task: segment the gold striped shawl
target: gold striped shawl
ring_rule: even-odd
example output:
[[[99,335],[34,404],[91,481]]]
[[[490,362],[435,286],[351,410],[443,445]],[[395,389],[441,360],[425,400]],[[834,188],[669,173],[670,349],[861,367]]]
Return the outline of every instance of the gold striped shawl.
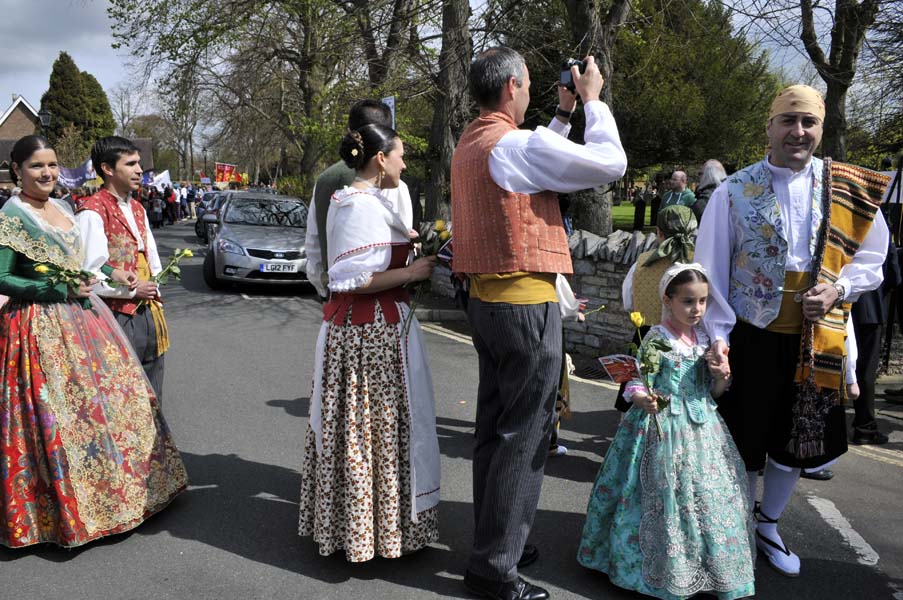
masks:
[[[822,251],[821,263],[817,278],[818,283],[832,284],[839,278],[842,267],[850,263],[869,231],[880,205],[884,190],[889,182],[889,177],[877,172],[847,164],[826,161],[825,188],[830,190],[830,213],[826,222],[828,227]],[[849,317],[850,303],[846,302],[833,308],[814,325],[812,335],[812,351],[811,360],[802,360],[797,373],[797,381],[805,381],[812,375],[816,386],[823,389],[840,390],[844,377],[844,367],[846,322]]]

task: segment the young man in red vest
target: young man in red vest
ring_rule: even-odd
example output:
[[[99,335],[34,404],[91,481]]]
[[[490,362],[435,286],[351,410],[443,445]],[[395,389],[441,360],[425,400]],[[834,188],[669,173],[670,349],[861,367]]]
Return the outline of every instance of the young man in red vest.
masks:
[[[164,355],[169,346],[169,339],[157,284],[150,277],[163,269],[145,210],[131,194],[140,187],[142,179],[139,150],[130,140],[115,135],[97,140],[92,150],[92,161],[96,171],[104,181],[102,189],[82,202],[77,217],[85,252],[84,269],[95,273],[100,281],[95,290],[107,303],[132,345],[158,398],[162,402]],[[134,287],[110,287],[100,268],[105,264],[137,274],[138,280]]]
[[[548,598],[548,592],[519,578],[518,569],[538,558],[538,548],[525,544],[535,515],[552,428],[554,407],[562,360],[562,327],[555,289],[556,274],[572,274],[572,264],[556,195],[601,186],[622,177],[626,169],[626,159],[612,113],[598,98],[604,82],[592,56],[587,58],[584,74],[574,67],[570,72],[586,113],[585,146],[568,141],[569,119],[576,106],[576,95],[559,86],[559,105],[551,125],[531,131],[519,129],[530,101],[530,75],[522,57],[511,48],[495,47],[481,54],[471,65],[470,87],[481,114],[464,132],[452,159],[451,194],[455,245],[453,270],[469,275],[470,291],[468,314],[479,359],[479,383],[473,468],[475,534],[464,582],[469,591],[487,598],[537,600]]]

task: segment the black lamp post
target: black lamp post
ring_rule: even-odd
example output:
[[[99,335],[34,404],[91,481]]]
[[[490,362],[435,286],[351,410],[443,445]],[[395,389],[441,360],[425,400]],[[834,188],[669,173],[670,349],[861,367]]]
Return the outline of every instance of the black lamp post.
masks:
[[[43,133],[50,126],[52,117],[52,112],[45,108],[43,108],[39,111],[38,116],[41,126]]]
[[[209,178],[209,174],[207,168],[207,148],[203,146],[202,151],[204,158],[204,170],[205,176]]]

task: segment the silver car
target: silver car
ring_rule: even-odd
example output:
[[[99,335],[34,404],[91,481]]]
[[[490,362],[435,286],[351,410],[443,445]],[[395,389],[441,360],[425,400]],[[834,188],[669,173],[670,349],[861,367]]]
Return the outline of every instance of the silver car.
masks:
[[[278,284],[296,284],[306,282],[306,258],[304,246],[306,232],[307,206],[302,200],[293,197],[248,193],[231,198],[222,208],[216,222],[215,235],[211,238],[203,267],[204,280],[211,289],[219,289],[227,282]]]

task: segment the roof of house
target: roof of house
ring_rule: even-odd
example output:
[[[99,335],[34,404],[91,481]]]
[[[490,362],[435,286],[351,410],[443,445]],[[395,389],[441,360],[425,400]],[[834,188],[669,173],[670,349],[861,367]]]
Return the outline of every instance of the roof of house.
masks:
[[[36,120],[38,117],[38,112],[22,95],[18,95],[0,117],[0,125],[2,125],[18,105],[23,105],[27,110],[31,112]]]

